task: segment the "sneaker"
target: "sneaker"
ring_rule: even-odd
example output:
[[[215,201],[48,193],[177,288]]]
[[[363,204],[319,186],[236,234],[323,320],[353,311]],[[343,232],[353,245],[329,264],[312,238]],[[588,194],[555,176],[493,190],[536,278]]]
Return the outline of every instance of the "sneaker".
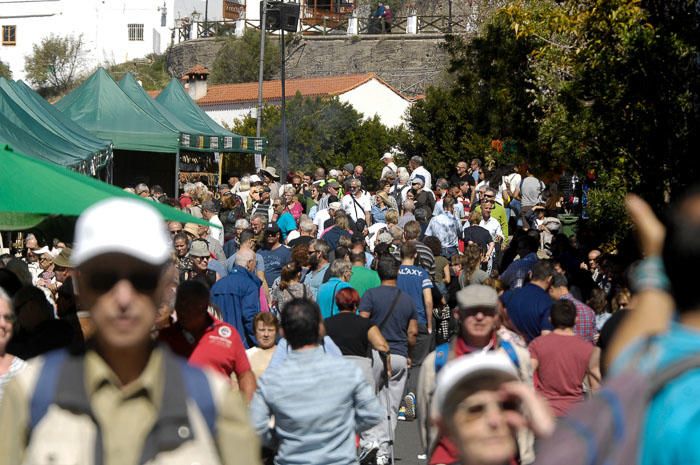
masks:
[[[376,459],[376,465],[388,465],[390,462],[390,458],[386,456],[377,456]]]
[[[418,454],[417,457],[418,460],[427,460],[427,454]]]
[[[378,447],[375,442],[375,444],[371,444],[369,448],[362,449],[358,457],[358,460],[361,465],[375,465],[376,455],[378,451]]]
[[[415,408],[416,400],[415,393],[409,392],[404,398],[405,412],[406,420],[410,421],[415,420],[416,416],[416,412]]]
[[[397,417],[397,420],[400,421],[405,421],[406,419],[406,408],[402,406],[403,407],[400,407]]]

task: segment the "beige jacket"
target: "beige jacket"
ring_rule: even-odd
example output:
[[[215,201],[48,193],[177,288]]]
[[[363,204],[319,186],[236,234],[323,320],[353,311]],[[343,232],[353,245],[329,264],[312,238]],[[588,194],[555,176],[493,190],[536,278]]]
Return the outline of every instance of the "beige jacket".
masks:
[[[93,411],[84,381],[85,357],[73,356],[66,359],[58,376],[54,400],[34,428],[30,432],[31,399],[43,367],[44,357],[33,359],[24,371],[9,383],[0,407],[0,465],[43,464],[79,465],[126,464],[124,457],[107,455],[102,446],[101,429]],[[164,358],[163,394],[155,424],[144,440],[142,449],[137,454],[139,464],[154,465],[227,464],[260,465],[259,440],[250,426],[246,408],[239,394],[232,391],[226,380],[213,373],[206,374],[217,411],[216,426],[216,438],[212,435],[204,417],[196,404],[187,394],[179,360],[169,353]]]
[[[419,424],[419,428],[422,450],[426,450],[429,458],[438,442],[438,431],[431,419],[434,411],[433,398],[436,383],[435,362],[436,352],[432,351],[424,360],[421,366],[417,389],[417,420]],[[521,463],[526,465],[533,463],[535,459],[534,446],[534,436],[529,430],[523,429],[517,432],[517,440],[520,453]],[[533,373],[530,356],[527,350],[512,344],[519,361],[519,375],[521,380],[529,386],[533,386]],[[454,345],[454,340],[450,346],[448,361],[455,358]],[[500,338],[498,350],[507,355],[504,349],[500,347]]]

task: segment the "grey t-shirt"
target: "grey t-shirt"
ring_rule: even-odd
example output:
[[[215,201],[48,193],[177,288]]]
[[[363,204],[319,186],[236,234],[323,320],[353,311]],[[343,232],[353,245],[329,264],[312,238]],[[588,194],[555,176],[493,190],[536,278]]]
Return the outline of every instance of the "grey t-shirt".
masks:
[[[523,179],[521,186],[521,204],[523,207],[536,205],[537,203],[541,201],[541,194],[544,188],[543,182],[533,176],[530,176]]]

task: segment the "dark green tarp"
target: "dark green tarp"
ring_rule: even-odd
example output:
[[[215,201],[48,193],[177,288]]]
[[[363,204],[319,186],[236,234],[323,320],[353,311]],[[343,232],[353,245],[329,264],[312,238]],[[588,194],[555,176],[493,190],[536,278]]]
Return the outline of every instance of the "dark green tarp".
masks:
[[[78,124],[99,137],[112,140],[115,149],[146,152],[173,153],[178,152],[180,135],[179,131],[162,123],[149,114],[126,95],[104,69],[100,68],[81,85],[57,103],[56,107]]]
[[[26,86],[0,78],[0,141],[10,143],[24,151],[30,156],[86,173],[95,174],[96,170],[105,165],[111,156],[111,147],[109,141],[100,140],[82,130],[77,131],[73,126],[66,126],[57,115],[57,109],[45,109],[34,98],[42,99]]]
[[[30,229],[53,215],[78,216],[88,207],[101,200],[112,197],[131,197],[152,204],[167,220],[208,224],[205,220],[199,219],[174,208],[136,196],[117,187],[61,167],[51,163],[47,163],[15,152],[9,147],[0,145],[0,231]]]
[[[163,91],[156,97],[157,101],[201,134],[212,134],[217,137],[210,137],[208,142],[206,137],[195,140],[184,138],[182,142],[182,147],[192,150],[207,148],[215,148],[220,152],[263,153],[266,148],[267,139],[240,136],[222,127],[206,114],[192,99],[177,79],[173,78]]]

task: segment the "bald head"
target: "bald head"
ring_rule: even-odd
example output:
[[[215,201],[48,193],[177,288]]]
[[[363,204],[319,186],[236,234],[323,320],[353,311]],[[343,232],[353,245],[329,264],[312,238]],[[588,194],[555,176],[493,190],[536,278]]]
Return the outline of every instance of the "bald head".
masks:
[[[255,268],[255,262],[256,258],[255,254],[252,250],[248,249],[238,249],[240,250],[236,253],[236,257],[235,261],[236,265],[240,266],[247,269],[252,272]]]

